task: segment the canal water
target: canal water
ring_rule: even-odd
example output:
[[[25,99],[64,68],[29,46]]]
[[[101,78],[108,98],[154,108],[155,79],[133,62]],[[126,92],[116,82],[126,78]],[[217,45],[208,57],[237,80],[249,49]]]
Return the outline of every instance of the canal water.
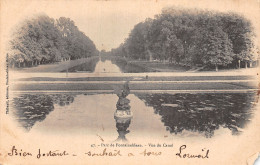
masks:
[[[18,126],[28,133],[36,131],[64,134],[97,134],[105,138],[109,137],[110,141],[117,140],[133,140],[139,136],[144,136],[158,138],[173,136],[197,136],[207,138],[212,138],[223,130],[232,135],[238,135],[242,133],[247,123],[251,120],[254,109],[254,93],[228,94],[230,93],[206,94],[154,94],[145,93],[141,94],[131,94],[126,97],[130,100],[129,106],[133,116],[125,121],[121,122],[121,127],[118,129],[118,123],[114,115],[117,109],[116,105],[119,98],[116,94],[78,94],[23,94],[13,98],[11,114],[17,122]]]
[[[96,65],[94,72],[95,73],[121,73],[121,71],[119,67],[117,65],[113,64],[111,64],[113,63],[109,60],[102,61],[100,59]]]
[[[81,64],[77,66],[72,67],[67,70],[61,71],[64,72],[76,72],[101,73],[120,73],[118,72],[127,73],[137,73],[150,72],[154,72],[154,70],[149,68],[131,63],[128,63],[125,59],[121,58],[113,57],[100,57],[99,59],[97,58],[91,60],[85,63]]]
[[[233,136],[238,136],[242,133],[253,116],[254,110],[255,92],[241,93],[181,93],[169,94],[165,93],[159,94],[147,93],[131,94],[131,89],[129,94],[123,102],[121,107],[127,107],[127,114],[117,117],[118,104],[122,101],[117,93],[122,91],[121,86],[115,90],[114,94],[102,94],[98,93],[88,94],[78,94],[72,93],[60,94],[50,94],[46,93],[38,94],[16,94],[11,103],[10,113],[12,117],[16,122],[18,127],[28,134],[32,134],[35,132],[40,132],[44,134],[75,135],[97,135],[110,142],[119,141],[134,141],[137,137],[141,138],[164,139],[176,137],[183,138],[188,137],[213,138],[222,134],[227,134]],[[108,73],[121,73],[120,68],[107,60],[98,62],[95,68],[95,73],[103,72]]]

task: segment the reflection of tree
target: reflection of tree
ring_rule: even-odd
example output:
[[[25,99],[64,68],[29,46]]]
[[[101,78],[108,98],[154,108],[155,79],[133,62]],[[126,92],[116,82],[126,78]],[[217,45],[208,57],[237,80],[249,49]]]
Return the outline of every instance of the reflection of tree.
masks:
[[[93,72],[95,69],[97,62],[98,64],[99,58],[97,57],[92,57],[94,58],[90,58],[85,62],[79,65],[72,67],[68,69],[68,72],[73,72],[82,71]],[[63,70],[62,72],[67,72],[67,70]]]
[[[240,128],[243,128],[250,117],[252,112],[252,108],[251,103],[255,97],[253,93],[242,94],[244,93],[240,93],[238,94],[177,94],[173,95],[169,94],[137,94],[138,97],[144,101],[148,106],[152,106],[157,114],[161,115],[161,120],[164,124],[166,126],[166,130],[176,134],[180,133],[185,130],[196,132],[204,133],[206,137],[211,137],[214,135],[214,131],[218,129],[221,126],[225,128],[229,128],[232,132],[232,134],[238,134]]]
[[[72,95],[68,95],[54,94],[56,95],[51,95],[52,99],[54,103],[55,104],[59,104],[61,106],[70,105],[68,104],[73,103],[74,99],[74,96]]]
[[[126,59],[120,58],[116,57],[118,58],[112,58],[111,62],[119,67],[122,72],[127,73],[136,73],[151,72],[155,72],[155,70],[145,66],[146,65],[134,64],[136,63],[127,62]]]
[[[126,82],[123,87],[123,89],[115,89],[115,92],[119,98],[117,103],[116,106],[117,109],[114,115],[114,119],[115,117],[117,131],[119,135],[116,141],[127,141],[125,135],[131,131],[127,130],[131,122],[132,117],[133,115],[130,109],[130,104],[129,106],[130,100],[126,98],[130,92],[128,82]]]
[[[58,104],[61,106],[67,105],[73,102],[74,100],[74,96],[68,95],[57,94],[53,95],[46,95],[42,94],[38,95],[38,94],[33,95],[29,94],[25,94],[20,96],[13,99],[13,105],[12,103],[13,108],[13,112],[18,121],[22,127],[23,127],[29,131],[37,121],[43,121],[46,117],[54,108],[54,104]]]

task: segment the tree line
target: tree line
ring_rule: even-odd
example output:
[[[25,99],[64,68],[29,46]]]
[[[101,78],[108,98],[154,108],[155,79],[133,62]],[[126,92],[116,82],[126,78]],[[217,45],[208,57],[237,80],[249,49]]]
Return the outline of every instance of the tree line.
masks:
[[[169,62],[188,66],[200,65],[207,66],[216,67],[216,71],[219,66],[225,67],[230,66],[237,69],[241,65],[247,68],[248,64],[251,66],[253,61],[259,56],[259,52],[254,43],[255,36],[251,22],[241,15],[233,13],[223,13],[206,11],[192,10],[181,10],[170,8],[162,9],[162,14],[156,15],[154,19],[148,19],[135,25],[128,37],[118,48],[111,50],[111,54],[135,59],[169,61]]]
[[[11,67],[28,67],[46,63],[52,63],[56,62],[88,57],[98,55],[98,51],[93,41],[82,32],[78,28],[75,24],[74,21],[69,18],[61,17],[56,20],[45,15],[39,15],[31,19],[24,20],[13,32],[12,37],[10,41],[8,52],[8,62]]]

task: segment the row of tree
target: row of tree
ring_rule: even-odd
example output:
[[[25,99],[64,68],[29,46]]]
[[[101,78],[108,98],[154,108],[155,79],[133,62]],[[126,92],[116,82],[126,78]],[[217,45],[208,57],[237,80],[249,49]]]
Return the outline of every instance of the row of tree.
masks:
[[[50,63],[67,60],[93,56],[99,54],[93,42],[82,32],[78,28],[70,18],[61,17],[56,20],[49,17],[45,15],[40,15],[32,19],[28,19],[24,21],[21,25],[14,30],[8,51],[8,61],[11,66],[21,67],[32,66],[41,64],[46,63]]]
[[[258,57],[259,52],[254,44],[254,40],[255,36],[251,22],[242,16],[232,13],[221,13],[205,11],[191,10],[178,10],[171,8],[167,8],[162,11],[162,14],[158,15],[153,19],[146,19],[145,21],[135,25],[128,38],[118,48],[110,50],[113,55],[123,56],[134,59],[158,60],[163,61],[168,60],[169,62],[191,66],[198,65],[216,66],[216,70],[220,66],[225,66],[230,65],[234,67],[240,67],[240,62],[242,62],[245,67]]]

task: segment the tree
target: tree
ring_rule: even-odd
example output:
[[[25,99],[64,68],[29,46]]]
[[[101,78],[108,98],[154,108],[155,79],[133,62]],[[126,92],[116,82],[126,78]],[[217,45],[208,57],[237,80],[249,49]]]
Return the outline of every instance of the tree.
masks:
[[[220,15],[220,17],[222,24],[222,28],[224,32],[226,32],[233,45],[233,51],[235,55],[234,58],[237,61],[241,61],[245,62],[245,66],[247,67],[247,62],[253,59],[252,58],[251,50],[254,46],[252,42],[252,38],[254,37],[253,28],[250,21],[243,17],[237,14],[231,13],[227,13],[229,14],[224,14]]]
[[[212,27],[211,27],[208,32],[207,34],[206,31],[204,37],[205,35],[204,41],[201,48],[202,49],[204,53],[202,59],[205,65],[215,65],[216,69],[216,71],[218,71],[218,67],[219,65],[226,66],[226,65],[231,63],[233,59],[232,45],[230,40],[228,38],[227,34],[223,32],[220,28]]]
[[[199,64],[211,66],[215,66],[217,71],[218,66],[226,66],[230,63],[233,67],[233,64],[240,60],[246,63],[253,61],[256,53],[253,53],[256,48],[253,42],[254,35],[252,26],[250,21],[240,15],[232,13],[223,13],[194,10],[177,10],[173,8],[167,8],[162,11],[162,14],[156,15],[154,19],[149,19],[149,21],[141,22],[134,27],[129,36],[123,44],[129,57],[135,59],[147,59],[151,54],[154,59],[167,60],[179,64],[190,65],[195,65]],[[122,51],[122,45],[117,49]],[[117,48],[112,51],[116,52]]]
[[[9,54],[9,61],[15,62],[18,67],[23,66],[31,66],[40,64],[44,63],[60,61],[64,59],[73,59],[92,56],[93,55],[97,55],[97,51],[95,46],[93,42],[82,32],[76,27],[73,21],[68,18],[62,17],[57,20],[52,19],[46,15],[40,15],[34,18],[25,20],[16,30],[10,43]]]

